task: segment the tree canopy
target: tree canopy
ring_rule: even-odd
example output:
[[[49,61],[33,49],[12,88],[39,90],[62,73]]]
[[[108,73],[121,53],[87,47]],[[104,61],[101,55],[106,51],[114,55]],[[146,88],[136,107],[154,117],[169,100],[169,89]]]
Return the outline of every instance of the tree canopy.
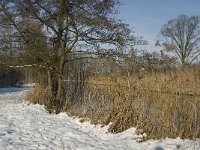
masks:
[[[123,50],[130,46],[134,46],[139,44],[143,44],[144,41],[139,37],[135,36],[133,31],[130,29],[129,25],[116,18],[118,7],[120,3],[119,0],[62,0],[58,1],[54,0],[0,0],[0,19],[2,24],[6,24],[13,27],[23,43],[23,51],[25,51],[25,58],[39,67],[43,67],[46,71],[48,76],[48,84],[53,96],[57,99],[61,99],[62,95],[61,88],[61,84],[63,77],[64,64],[70,59],[70,53],[76,50],[81,44],[85,48],[89,47],[89,49],[95,48],[96,50],[107,49],[114,49]]]
[[[171,20],[161,28],[160,35],[160,40],[161,44],[164,48],[166,51],[174,53],[177,56],[178,60],[178,64],[183,67],[193,62],[200,54],[200,28],[199,24],[200,22],[200,18],[197,16],[191,16],[191,17],[184,15],[179,15],[178,18]]]

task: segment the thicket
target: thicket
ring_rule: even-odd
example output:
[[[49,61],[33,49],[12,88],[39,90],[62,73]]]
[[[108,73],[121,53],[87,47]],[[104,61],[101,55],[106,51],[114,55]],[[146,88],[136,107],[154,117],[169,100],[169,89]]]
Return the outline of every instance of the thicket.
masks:
[[[23,82],[24,78],[24,75],[21,70],[14,68],[9,67],[2,65],[0,65],[0,87],[15,86],[20,86]]]

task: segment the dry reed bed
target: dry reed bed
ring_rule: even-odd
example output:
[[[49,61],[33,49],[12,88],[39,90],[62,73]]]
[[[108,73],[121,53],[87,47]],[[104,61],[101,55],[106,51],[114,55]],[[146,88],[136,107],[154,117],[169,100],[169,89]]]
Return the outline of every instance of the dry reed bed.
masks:
[[[120,132],[132,127],[137,127],[139,133],[146,133],[147,135],[146,139],[158,139],[167,137],[174,138],[178,137],[194,139],[200,136],[200,71],[196,70],[184,71],[180,71],[164,73],[150,74],[143,75],[143,78],[135,76],[117,76],[119,77],[111,76],[94,76],[87,79],[87,88],[85,96],[78,114],[73,113],[82,117],[89,117],[93,123],[100,123],[105,124],[112,123],[109,129],[112,132]]]
[[[62,110],[69,112],[72,115],[79,116],[83,118],[89,118],[93,124],[108,124],[112,122],[109,128],[109,131],[115,133],[121,132],[131,127],[137,127],[139,133],[146,133],[148,137],[144,137],[144,140],[149,139],[159,139],[167,137],[172,138],[178,137],[191,139],[200,138],[200,70],[196,69],[194,70],[190,70],[161,73],[155,73],[149,74],[145,72],[136,74],[131,76],[129,75],[125,76],[92,76],[87,79],[81,92],[77,95],[74,91],[75,90],[73,86],[68,87],[65,94],[66,102],[64,106],[62,106]],[[27,99],[35,103],[43,104],[51,112],[53,108],[49,91],[42,86],[38,86],[27,95]]]
[[[200,71],[196,70],[189,70],[183,71],[179,70],[181,71],[162,73],[153,73],[149,74],[145,73],[142,75],[143,77],[136,75],[128,76],[116,76],[118,77],[112,76],[94,76],[90,77],[87,81],[87,83],[91,85],[98,86],[99,88],[112,87],[118,88],[125,87],[128,89],[130,88],[131,90],[134,89],[146,91],[157,92],[180,94],[195,95],[200,95]]]

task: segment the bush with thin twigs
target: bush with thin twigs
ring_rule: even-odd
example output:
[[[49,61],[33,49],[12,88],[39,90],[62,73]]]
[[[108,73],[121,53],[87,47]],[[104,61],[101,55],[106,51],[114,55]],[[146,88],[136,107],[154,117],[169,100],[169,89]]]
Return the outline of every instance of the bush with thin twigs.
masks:
[[[24,79],[24,75],[21,70],[14,68],[9,67],[2,65],[0,65],[0,87],[14,86],[18,86],[22,85]]]

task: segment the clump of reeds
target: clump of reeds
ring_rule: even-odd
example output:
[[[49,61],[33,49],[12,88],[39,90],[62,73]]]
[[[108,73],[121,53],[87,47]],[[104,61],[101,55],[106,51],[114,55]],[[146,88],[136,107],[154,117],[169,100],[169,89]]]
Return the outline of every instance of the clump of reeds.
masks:
[[[109,129],[110,132],[120,132],[132,127],[137,127],[139,133],[147,133],[147,139],[158,139],[167,137],[171,138],[175,138],[177,137],[194,139],[200,136],[200,81],[199,70],[180,70],[175,72],[145,74],[142,78],[137,76],[137,74],[129,76],[93,76],[88,78],[87,82],[87,88],[83,103],[77,107],[79,111],[76,115],[83,117],[87,117],[91,119],[93,123],[98,123],[105,124],[112,123]]]
[[[48,88],[44,88],[44,87],[38,84],[34,87],[34,88],[29,91],[28,92],[25,98],[26,100],[35,104],[37,104],[44,105],[47,109],[47,110],[51,111],[53,109],[52,107],[52,103],[51,101],[52,99],[50,91]]]

